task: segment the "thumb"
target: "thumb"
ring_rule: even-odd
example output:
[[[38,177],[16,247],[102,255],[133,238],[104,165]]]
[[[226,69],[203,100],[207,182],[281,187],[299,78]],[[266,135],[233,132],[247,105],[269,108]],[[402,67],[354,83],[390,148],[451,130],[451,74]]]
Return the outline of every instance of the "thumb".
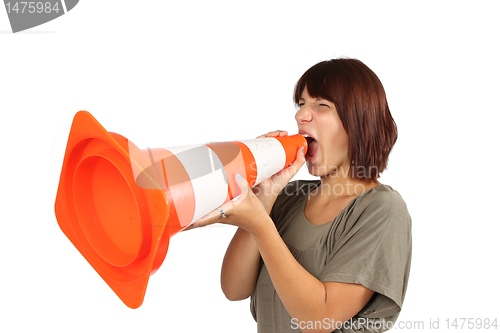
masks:
[[[241,192],[240,196],[234,203],[236,204],[244,200],[247,196],[250,190],[251,190],[249,185],[246,179],[244,179],[242,175],[238,173],[235,176],[235,180]]]

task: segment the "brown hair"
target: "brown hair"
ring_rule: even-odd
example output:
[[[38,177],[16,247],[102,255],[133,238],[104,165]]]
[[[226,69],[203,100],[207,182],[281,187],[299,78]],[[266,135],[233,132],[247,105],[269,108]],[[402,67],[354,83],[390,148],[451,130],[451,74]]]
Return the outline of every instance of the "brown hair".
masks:
[[[348,156],[351,162],[350,169],[350,177],[365,180],[371,179],[375,181],[386,168],[389,154],[397,138],[397,128],[389,109],[384,88],[376,74],[363,63],[356,59],[339,58],[321,62],[308,69],[297,82],[294,93],[294,101],[298,105],[302,93],[306,87],[310,96],[316,98],[324,98],[334,103],[341,121],[349,139]]]

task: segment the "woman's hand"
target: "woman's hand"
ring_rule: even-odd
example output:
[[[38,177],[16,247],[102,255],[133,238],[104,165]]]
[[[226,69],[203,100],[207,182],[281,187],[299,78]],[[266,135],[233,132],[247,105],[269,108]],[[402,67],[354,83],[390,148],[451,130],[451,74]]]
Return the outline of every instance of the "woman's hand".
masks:
[[[237,199],[227,202],[220,207],[213,211],[194,223],[185,230],[217,223],[231,224],[242,228],[250,232],[260,227],[259,223],[267,223],[270,221],[269,214],[274,203],[278,195],[305,162],[305,158],[303,148],[297,150],[297,157],[293,163],[269,178],[263,181],[252,189],[244,178],[240,175],[236,175],[235,180],[240,189],[241,194]],[[289,134],[285,131],[281,131],[277,130],[258,137],[259,138],[285,136]]]
[[[299,149],[295,160],[293,163],[269,178],[254,186],[253,191],[263,204],[267,212],[270,213],[272,207],[278,195],[281,191],[298,171],[305,162],[305,158],[303,149]],[[276,130],[258,137],[260,138],[267,137],[279,137],[288,135],[287,131]]]
[[[251,233],[262,227],[265,224],[272,222],[262,203],[252,191],[247,181],[238,173],[235,178],[236,183],[240,189],[241,195],[236,199],[229,201],[196,222],[191,226],[196,227],[200,227],[216,223],[222,223],[237,226],[246,230]]]

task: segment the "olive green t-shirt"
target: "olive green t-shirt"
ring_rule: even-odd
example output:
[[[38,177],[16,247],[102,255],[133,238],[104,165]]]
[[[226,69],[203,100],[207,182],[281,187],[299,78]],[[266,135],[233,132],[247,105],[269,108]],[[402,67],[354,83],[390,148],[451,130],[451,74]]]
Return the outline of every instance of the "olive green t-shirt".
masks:
[[[251,312],[257,322],[258,332],[268,333],[283,332],[300,332],[300,328],[330,329],[336,332],[381,332],[391,328],[400,313],[406,291],[410,268],[412,243],[411,236],[411,219],[404,201],[400,195],[389,186],[381,184],[363,193],[351,201],[338,215],[334,220],[322,225],[315,225],[309,222],[304,214],[305,205],[310,191],[319,186],[319,181],[293,181],[288,184],[279,195],[270,214],[282,238],[298,262],[314,276],[323,282],[339,282],[360,284],[374,291],[374,295],[364,308],[341,328],[335,327],[334,318],[326,318],[319,322],[302,322],[290,317],[276,292],[265,266],[262,261],[255,291],[251,298]]]

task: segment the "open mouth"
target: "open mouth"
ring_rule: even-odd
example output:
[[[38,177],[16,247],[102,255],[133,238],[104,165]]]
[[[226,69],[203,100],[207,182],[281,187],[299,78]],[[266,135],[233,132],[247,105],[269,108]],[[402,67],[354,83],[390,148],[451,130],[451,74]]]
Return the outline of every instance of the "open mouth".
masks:
[[[304,136],[306,140],[308,145],[309,145],[317,140],[315,140],[315,139],[307,135],[304,135]]]
[[[312,158],[315,154],[317,150],[317,141],[312,137],[307,134],[303,134],[303,135],[307,142],[308,146],[307,152],[306,155],[306,159],[308,159]]]

